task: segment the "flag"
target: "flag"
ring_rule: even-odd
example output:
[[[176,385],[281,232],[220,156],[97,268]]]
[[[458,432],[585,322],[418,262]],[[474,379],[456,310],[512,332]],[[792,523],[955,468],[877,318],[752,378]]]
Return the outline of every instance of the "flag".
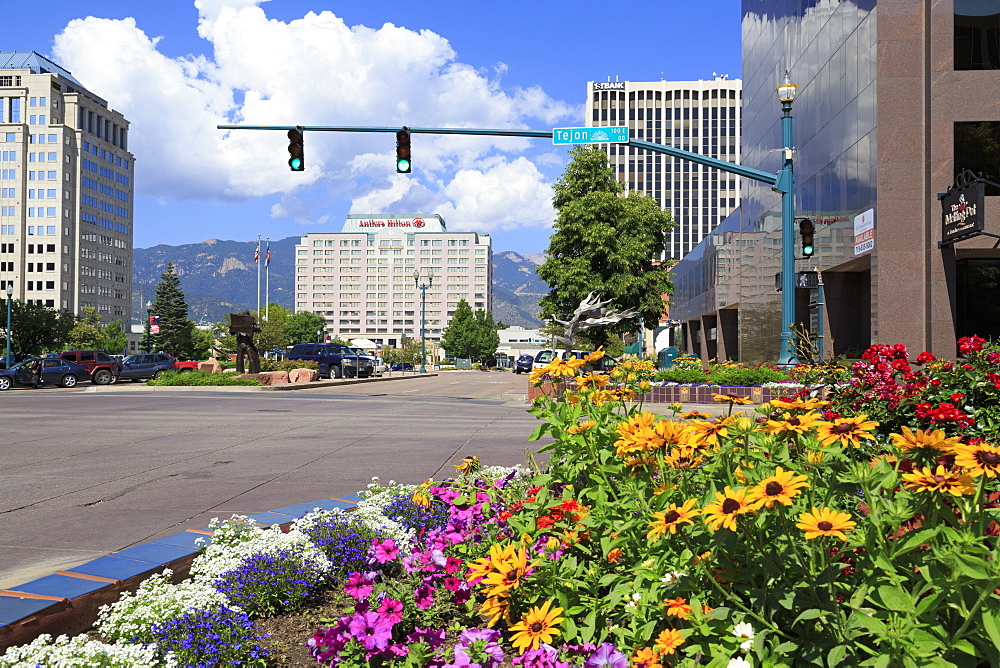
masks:
[[[259,245],[258,246],[255,251],[254,257],[254,261],[255,263],[259,263],[260,250]]]
[[[158,316],[149,316],[149,328],[150,334],[160,334],[159,318]]]
[[[268,266],[270,261],[269,241],[268,240],[267,247],[267,248],[265,256],[265,266]]]

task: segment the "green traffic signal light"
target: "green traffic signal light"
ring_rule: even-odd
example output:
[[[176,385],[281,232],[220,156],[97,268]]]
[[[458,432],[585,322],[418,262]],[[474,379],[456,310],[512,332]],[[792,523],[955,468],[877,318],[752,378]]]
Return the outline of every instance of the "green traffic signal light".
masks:
[[[289,140],[288,151],[289,155],[288,164],[292,171],[304,171],[304,130],[303,126],[298,126],[289,130],[287,134]]]
[[[814,253],[814,235],[815,227],[813,221],[809,219],[802,219],[799,223],[802,247],[802,253],[804,257],[811,257]]]
[[[410,131],[405,125],[402,129],[396,132],[397,137],[396,152],[396,169],[397,173],[411,173],[411,154]]]

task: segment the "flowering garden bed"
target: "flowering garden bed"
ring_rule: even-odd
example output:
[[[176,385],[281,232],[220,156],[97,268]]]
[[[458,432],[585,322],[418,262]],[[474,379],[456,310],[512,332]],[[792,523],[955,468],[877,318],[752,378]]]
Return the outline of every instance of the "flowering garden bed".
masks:
[[[542,420],[534,437],[551,436],[546,470],[482,468],[475,457],[463,460],[454,479],[413,486],[372,484],[354,513],[317,512],[295,522],[288,532],[256,528],[242,517],[215,523],[213,540],[195,560],[190,580],[175,584],[161,574],[101,613],[92,638],[40,640],[0,656],[0,665],[283,665],[292,655],[260,637],[263,628],[291,629],[265,620],[300,610],[293,627],[308,630],[300,640],[317,664],[345,666],[507,666],[654,668],[661,666],[1000,666],[1000,563],[997,552],[1000,451],[1000,350],[978,338],[960,340],[961,363],[942,362],[923,352],[912,361],[902,346],[873,346],[853,368],[849,384],[832,389],[827,400],[806,396],[778,398],[751,409],[736,410],[751,401],[728,393],[714,398],[730,405],[730,415],[715,420],[694,412],[668,420],[644,411],[637,399],[653,371],[642,363],[624,363],[610,375],[578,375],[575,361],[552,363],[544,373],[568,380],[566,389],[537,398],[530,411]]]

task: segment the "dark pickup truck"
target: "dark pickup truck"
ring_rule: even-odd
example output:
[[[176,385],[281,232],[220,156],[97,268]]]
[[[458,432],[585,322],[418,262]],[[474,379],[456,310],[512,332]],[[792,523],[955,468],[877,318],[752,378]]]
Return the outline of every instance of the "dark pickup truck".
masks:
[[[317,362],[319,376],[329,378],[368,378],[374,374],[374,364],[372,358],[358,354],[350,347],[342,344],[332,343],[314,343],[310,344],[294,344],[287,356],[287,360],[311,360]]]

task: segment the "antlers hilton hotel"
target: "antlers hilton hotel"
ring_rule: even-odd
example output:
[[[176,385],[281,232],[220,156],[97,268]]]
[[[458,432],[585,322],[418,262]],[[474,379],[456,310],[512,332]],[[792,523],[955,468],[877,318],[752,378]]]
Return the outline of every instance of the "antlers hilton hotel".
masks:
[[[473,232],[448,232],[443,218],[436,214],[416,215],[348,215],[341,233],[307,233],[296,247],[296,311],[312,311],[325,317],[327,334],[347,339],[366,338],[380,345],[397,347],[403,338],[419,339],[421,334],[421,292],[415,285],[414,272],[419,272],[421,284],[426,285],[428,275],[433,275],[433,282],[426,292],[426,336],[429,341],[439,341],[460,300],[464,298],[474,310],[491,310],[492,258],[490,235]]]

